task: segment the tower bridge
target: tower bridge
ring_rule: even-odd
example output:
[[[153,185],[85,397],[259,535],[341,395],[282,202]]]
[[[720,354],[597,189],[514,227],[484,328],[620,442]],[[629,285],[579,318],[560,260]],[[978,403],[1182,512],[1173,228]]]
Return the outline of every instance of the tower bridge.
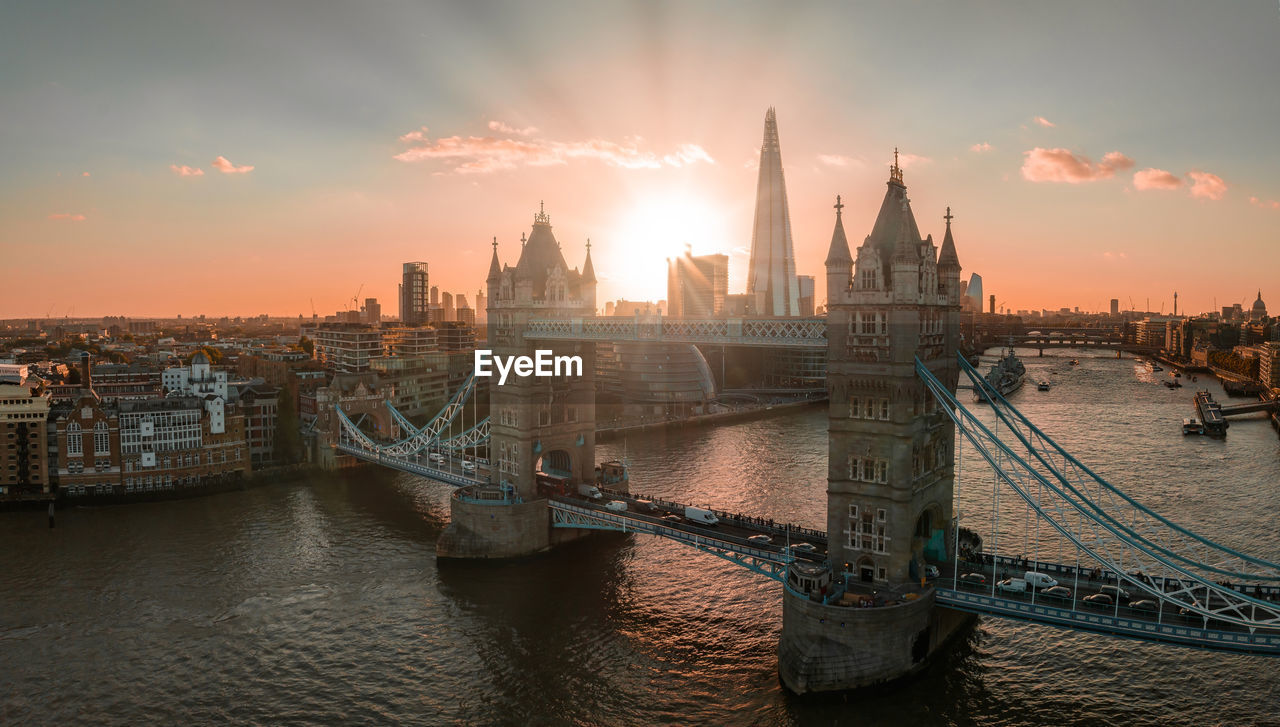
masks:
[[[824,319],[655,320],[595,318],[595,275],[588,247],[581,269],[568,267],[544,210],[539,210],[514,266],[501,264],[495,242],[488,278],[491,343],[496,355],[529,355],[536,346],[584,358],[583,377],[528,377],[491,387],[489,419],[454,426],[475,388],[472,379],[429,424],[418,428],[393,410],[384,413],[374,434],[339,409],[336,448],[359,459],[447,482],[459,488],[450,499],[451,521],[436,547],[441,558],[496,558],[528,555],[601,530],[653,534],[783,583],[779,670],[784,685],[799,693],[868,686],[914,673],[973,615],[1017,619],[1054,627],[1211,650],[1280,655],[1280,564],[1215,543],[1156,513],[1088,468],[1013,407],[958,355],[960,267],[949,210],[941,246],[919,232],[896,160],[874,227],[853,256],[844,230],[840,197],[826,262],[830,314]],[[828,497],[826,531],[805,531],[758,518],[718,511],[714,528],[682,517],[684,505],[635,497],[623,482],[608,483],[595,462],[594,344],[603,340],[653,340],[762,346],[824,346],[828,356]],[[955,507],[961,446],[972,446],[992,473],[992,513],[965,513],[964,528]],[[1035,529],[1034,546],[1013,557],[1001,534],[1001,502],[1019,507],[1025,530]],[[997,424],[989,426],[954,396],[962,375],[992,400]],[[1042,576],[1013,578],[1026,570]]]

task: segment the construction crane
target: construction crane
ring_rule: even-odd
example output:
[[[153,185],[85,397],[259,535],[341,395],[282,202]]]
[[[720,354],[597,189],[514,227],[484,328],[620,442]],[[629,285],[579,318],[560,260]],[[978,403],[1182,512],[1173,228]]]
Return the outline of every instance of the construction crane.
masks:
[[[360,310],[359,301],[359,296],[363,289],[363,283],[361,283],[358,289],[356,294],[352,297],[352,310]]]
[[[318,318],[314,303],[314,298],[311,296],[310,301],[313,318]]]

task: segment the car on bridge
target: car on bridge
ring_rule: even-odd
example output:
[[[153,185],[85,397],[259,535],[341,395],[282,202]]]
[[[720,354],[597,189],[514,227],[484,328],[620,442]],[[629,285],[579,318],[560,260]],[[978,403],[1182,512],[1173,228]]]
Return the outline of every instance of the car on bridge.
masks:
[[[465,460],[461,464],[462,471],[471,472],[475,472],[477,468],[476,462]]]
[[[617,512],[623,512],[627,511],[627,502],[620,500],[611,500],[604,505],[606,509]]]
[[[789,551],[800,553],[812,553],[817,551],[817,548],[812,543],[806,542],[798,542],[800,543],[795,543],[789,546]]]
[[[926,564],[924,570],[926,578],[933,579],[940,577],[941,573],[938,567],[932,564]]]
[[[1085,597],[1081,602],[1085,605],[1100,608],[1108,608],[1113,607],[1115,603],[1111,595],[1104,593],[1095,593]]]
[[[1042,597],[1064,601],[1070,601],[1072,597],[1071,590],[1063,586],[1057,585],[1045,589],[1038,594]]]
[[[1116,585],[1103,585],[1098,588],[1098,592],[1102,594],[1106,594],[1113,598],[1118,600],[1122,605],[1126,604],[1130,601],[1131,597],[1130,593],[1126,590]]]
[[[764,545],[769,545],[773,542],[771,536],[764,534],[755,534],[746,539],[752,543]]]
[[[1144,599],[1133,601],[1127,604],[1127,608],[1134,611],[1154,613],[1160,611],[1160,605],[1157,601],[1150,599]]]
[[[437,452],[432,452],[427,455],[430,462],[441,463],[444,461],[444,457],[441,453]]]
[[[1022,579],[1031,587],[1039,589],[1045,589],[1054,587],[1058,585],[1058,581],[1046,574],[1034,571],[1025,571]]]
[[[684,520],[681,516],[673,514],[669,514],[662,517],[663,521],[669,524],[683,524]]]
[[[958,580],[961,582],[979,585],[983,585],[987,583],[987,579],[985,575],[980,573],[970,572],[961,575]]]

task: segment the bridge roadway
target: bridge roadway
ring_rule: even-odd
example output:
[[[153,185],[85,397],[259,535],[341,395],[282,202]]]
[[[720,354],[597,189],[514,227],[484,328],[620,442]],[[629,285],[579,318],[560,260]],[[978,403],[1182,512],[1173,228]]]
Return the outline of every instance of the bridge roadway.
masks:
[[[1181,615],[1176,604],[1163,602],[1129,584],[1119,584],[1134,600],[1157,600],[1158,610],[1146,611],[1118,603],[1104,609],[1085,602],[1084,597],[1101,592],[1101,586],[1118,584],[1114,575],[1092,580],[1087,569],[1075,566],[1041,562],[1023,567],[1014,558],[996,557],[988,565],[960,562],[961,573],[980,573],[987,579],[984,584],[957,583],[951,563],[935,563],[941,574],[929,581],[938,603],[954,609],[984,615],[1028,621],[1056,627],[1218,651],[1280,656],[1280,628],[1251,632],[1233,624],[1209,620],[1197,614]],[[734,514],[715,510],[722,523],[712,528],[681,520],[665,520],[664,516],[683,513],[683,504],[608,490],[602,500],[579,497],[553,497],[551,507],[558,513],[556,527],[589,527],[617,531],[650,533],[690,545],[779,580],[785,579],[785,565],[792,560],[821,564],[826,558],[827,534],[754,518],[736,519]],[[1023,594],[1003,593],[991,587],[1000,577],[1019,577],[1026,569],[1035,569],[1057,579],[1072,592],[1071,598],[1055,599],[1034,591]],[[846,582],[824,597],[827,603],[835,602],[844,591],[868,592],[869,584]],[[1255,592],[1262,598],[1280,602],[1280,587],[1261,587]],[[792,545],[802,541],[814,545],[814,551],[787,551],[785,536],[790,531]],[[612,499],[628,502],[627,511],[610,511],[605,504]],[[636,512],[637,501],[653,501],[655,513]],[[762,532],[772,537],[770,544],[755,543],[747,539]]]
[[[1176,604],[1163,601],[1121,580],[1118,585],[1130,595],[1129,603],[1147,600],[1156,602],[1156,610],[1134,609],[1122,602],[1102,607],[1083,601],[1087,596],[1102,592],[1102,586],[1117,586],[1118,580],[1111,574],[1092,580],[1089,568],[1058,564],[1028,561],[1024,568],[1016,558],[1000,557],[992,564],[982,565],[960,561],[961,574],[982,574],[986,579],[985,584],[957,581],[951,564],[937,564],[941,574],[934,582],[937,603],[955,609],[973,613],[1028,621],[1057,627],[1205,649],[1277,656],[1280,652],[1280,628],[1250,632],[1246,628],[1194,614],[1183,615]],[[1025,593],[1004,593],[992,586],[1006,577],[1020,578],[1026,570],[1035,570],[1054,578],[1072,592],[1069,598],[1053,598],[1033,589]],[[1256,595],[1266,600],[1280,601],[1280,587],[1259,587]],[[1165,582],[1146,579],[1162,589]]]
[[[353,456],[364,461],[385,466],[432,479],[456,486],[481,485],[487,484],[489,480],[489,469],[487,463],[481,462],[477,465],[476,471],[470,472],[463,468],[462,463],[464,459],[448,452],[441,452],[442,461],[435,462],[419,453],[411,457],[397,457],[384,455],[344,442],[340,442],[334,446],[339,451]]]

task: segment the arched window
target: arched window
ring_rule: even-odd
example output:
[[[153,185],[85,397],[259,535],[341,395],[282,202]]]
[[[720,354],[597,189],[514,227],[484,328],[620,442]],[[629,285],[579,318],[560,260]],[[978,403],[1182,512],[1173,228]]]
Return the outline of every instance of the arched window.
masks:
[[[104,421],[98,421],[94,427],[94,447],[95,455],[105,455],[109,454],[110,448],[110,435],[107,423]]]
[[[81,433],[81,427],[79,423],[73,421],[68,424],[66,428],[67,442],[67,453],[71,456],[81,456],[83,453],[83,441]]]

